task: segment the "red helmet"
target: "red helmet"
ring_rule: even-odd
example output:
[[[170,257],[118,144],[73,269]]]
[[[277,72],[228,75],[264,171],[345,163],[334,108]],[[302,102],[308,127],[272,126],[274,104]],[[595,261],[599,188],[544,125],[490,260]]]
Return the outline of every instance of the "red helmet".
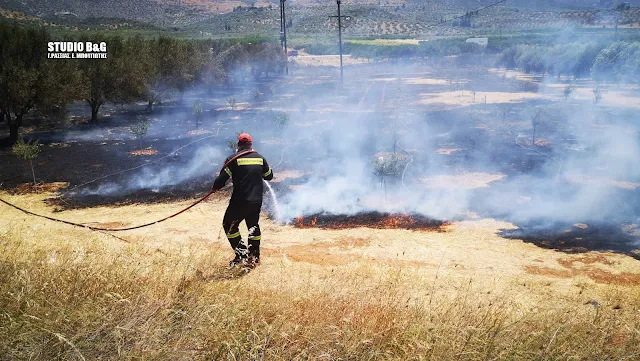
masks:
[[[238,143],[252,143],[252,139],[250,135],[246,133],[243,133],[238,136]]]

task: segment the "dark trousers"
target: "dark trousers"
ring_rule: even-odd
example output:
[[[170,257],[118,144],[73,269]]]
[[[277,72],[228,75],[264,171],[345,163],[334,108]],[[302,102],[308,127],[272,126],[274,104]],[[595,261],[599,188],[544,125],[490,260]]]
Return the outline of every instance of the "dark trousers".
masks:
[[[261,207],[261,203],[246,203],[230,202],[225,213],[223,220],[223,228],[229,241],[237,256],[244,257],[248,255],[259,257],[260,253],[261,232],[258,224]],[[248,250],[242,241],[239,229],[239,225],[244,219],[248,229]]]

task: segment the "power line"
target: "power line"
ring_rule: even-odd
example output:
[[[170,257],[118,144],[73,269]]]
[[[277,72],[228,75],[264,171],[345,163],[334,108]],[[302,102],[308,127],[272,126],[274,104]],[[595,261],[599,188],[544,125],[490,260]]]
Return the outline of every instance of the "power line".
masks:
[[[473,15],[477,15],[478,12],[498,5],[507,1],[508,0],[502,0],[497,2],[496,2],[481,8],[474,10],[468,12],[463,15],[457,16],[452,18],[446,21],[449,21]]]

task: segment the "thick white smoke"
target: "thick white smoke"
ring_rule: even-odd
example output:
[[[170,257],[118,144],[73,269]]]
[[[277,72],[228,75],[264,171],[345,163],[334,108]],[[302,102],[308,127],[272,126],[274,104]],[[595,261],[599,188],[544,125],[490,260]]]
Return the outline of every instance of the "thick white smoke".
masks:
[[[188,162],[184,164],[177,164],[155,168],[141,168],[123,182],[112,182],[104,183],[94,188],[87,188],[77,193],[80,195],[114,195],[128,193],[132,191],[145,189],[157,192],[164,187],[175,186],[190,180],[200,178],[208,175],[211,180],[218,171],[219,163],[223,161],[226,155],[220,148],[209,145],[205,145],[198,148]]]
[[[200,147],[187,163],[138,170],[123,182],[104,184],[97,188],[85,190],[83,194],[117,194],[125,190],[160,189],[196,179],[211,183],[219,165],[229,152],[222,144],[241,130],[250,132],[257,141],[254,146],[275,168],[276,181],[281,170],[300,170],[306,174],[304,179],[289,179],[276,188],[279,197],[281,217],[286,220],[317,213],[352,214],[368,211],[414,213],[441,219],[455,219],[472,210],[482,216],[501,217],[520,222],[542,220],[570,222],[638,219],[637,189],[640,179],[640,146],[638,132],[630,116],[614,113],[606,122],[594,121],[595,107],[586,100],[580,112],[574,106],[565,112],[556,100],[531,102],[549,111],[556,122],[541,133],[552,141],[547,148],[518,143],[518,134],[530,135],[531,128],[512,129],[505,125],[499,112],[511,107],[519,107],[513,113],[524,123],[532,110],[520,104],[495,106],[495,115],[476,104],[488,123],[486,129],[478,129],[463,108],[459,111],[426,112],[419,107],[420,96],[412,88],[426,69],[420,65],[371,65],[385,70],[384,79],[366,78],[370,74],[362,73],[364,81],[349,81],[344,90],[334,87],[314,89],[312,84],[303,89],[286,87],[278,90],[286,101],[270,111],[270,105],[260,105],[253,122],[223,120],[231,124],[220,131],[219,144]],[[397,153],[409,154],[412,160],[406,170],[404,179],[387,179],[384,186],[375,174],[371,163],[379,152],[393,152],[394,142]],[[472,179],[475,173],[499,175],[480,185],[460,186],[451,181],[467,173]],[[542,165],[530,170],[517,164],[507,171],[501,161],[512,158],[522,161],[532,158]],[[292,118],[281,134],[271,118],[281,111],[288,111]],[[436,153],[443,144],[460,148],[464,156],[445,157]],[[296,109],[303,99],[309,110],[305,113]],[[428,185],[424,180],[434,178],[445,184]],[[551,94],[549,88],[542,87],[543,99]],[[404,92],[400,102],[395,100],[397,90]],[[400,122],[393,121],[399,112],[403,116]],[[442,90],[448,91],[447,82],[443,81]]]

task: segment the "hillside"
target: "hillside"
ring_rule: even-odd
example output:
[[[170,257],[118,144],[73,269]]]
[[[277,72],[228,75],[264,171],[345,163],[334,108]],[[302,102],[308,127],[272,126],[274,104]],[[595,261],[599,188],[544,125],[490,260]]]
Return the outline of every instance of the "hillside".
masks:
[[[262,7],[277,6],[278,0],[128,0],[122,1],[104,0],[0,0],[0,8],[15,10],[31,15],[46,16],[69,13],[81,17],[122,17],[134,19],[151,19],[181,13],[199,12],[212,13],[227,13],[238,7]],[[346,7],[357,5],[379,5],[383,7],[425,7],[439,6],[456,7],[466,11],[486,6],[496,2],[498,0],[447,0],[443,1],[405,0],[344,0],[342,4]],[[502,6],[517,8],[523,8],[539,10],[581,9],[610,8],[619,3],[605,0],[594,0],[589,2],[574,0],[509,0]],[[289,0],[288,5],[293,6],[327,6],[329,2],[318,0]],[[626,2],[634,6],[640,6],[640,0],[630,0]]]
[[[589,7],[577,6],[575,0],[509,0],[503,4],[480,11],[471,18],[471,26],[461,26],[460,16],[468,12],[492,4],[496,0],[458,0],[436,1],[398,0],[344,0],[343,13],[352,17],[343,23],[345,34],[349,36],[375,36],[386,35],[425,38],[448,36],[464,36],[474,34],[478,31],[549,29],[560,29],[568,26],[608,28],[615,26],[617,20],[621,27],[640,27],[640,7],[633,7],[622,12],[612,11],[610,3],[594,1]],[[75,29],[147,28],[142,22],[175,30],[183,30],[187,36],[205,36],[202,34],[223,34],[227,36],[241,36],[247,34],[277,34],[279,26],[278,4],[268,0],[132,0],[123,1],[107,0],[21,0],[0,0],[0,18],[60,25]],[[329,18],[336,10],[333,2],[314,0],[288,0],[287,17],[291,34],[315,35],[334,32],[338,24]],[[136,23],[122,25],[121,18]],[[640,0],[635,0],[631,2],[640,5]],[[601,4],[607,7],[595,9]]]
[[[33,0],[25,0],[21,1],[13,0],[0,0],[0,8],[9,9],[19,11],[29,15],[33,15],[41,17],[56,16],[64,16],[85,18],[90,17],[113,18],[140,19],[150,19],[159,18],[167,15],[171,11],[171,7],[167,5],[160,5],[156,2],[152,0],[132,0],[126,1],[104,0],[47,0],[43,1]]]

